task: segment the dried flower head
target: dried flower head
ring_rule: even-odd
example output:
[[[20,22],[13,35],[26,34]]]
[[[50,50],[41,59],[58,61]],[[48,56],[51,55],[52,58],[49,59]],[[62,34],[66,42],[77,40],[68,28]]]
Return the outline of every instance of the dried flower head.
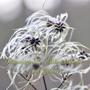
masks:
[[[11,83],[7,89],[8,89],[13,83],[15,87],[18,88],[16,84],[15,83],[15,79],[18,74],[19,74],[23,77],[22,75],[26,72],[30,72],[31,78],[30,76],[29,80],[25,79],[29,82],[23,87],[25,88],[29,83],[31,86],[31,82],[35,82],[39,79],[44,75],[48,74],[47,71],[51,71],[53,72],[52,75],[54,75],[56,79],[60,80],[61,79],[57,77],[57,74],[67,76],[67,77],[73,74],[74,73],[79,73],[81,74],[79,69],[82,65],[82,63],[80,63],[76,65],[75,64],[74,62],[79,62],[86,61],[90,58],[90,54],[85,52],[86,51],[81,51],[85,48],[86,49],[88,48],[78,42],[74,42],[70,41],[71,37],[72,37],[72,33],[71,33],[70,37],[68,41],[66,41],[66,38],[69,32],[72,32],[73,32],[73,28],[68,25],[66,21],[68,17],[68,15],[67,13],[59,15],[56,16],[58,17],[53,17],[47,14],[47,12],[43,11],[38,11],[26,19],[27,23],[24,27],[17,29],[11,37],[9,41],[4,48],[1,55],[1,58],[6,59],[7,59],[7,61],[11,60],[13,62],[20,62],[22,63],[9,64],[8,73],[9,76],[11,80]],[[35,79],[34,75],[39,71],[39,73]],[[28,61],[27,65],[23,62],[27,62]],[[65,76],[64,80],[68,79]],[[33,69],[36,72],[34,73],[33,74]],[[12,72],[13,74],[10,73]],[[69,90],[71,89],[66,89]],[[60,90],[62,90],[61,88]],[[89,69],[88,70],[89,72]]]

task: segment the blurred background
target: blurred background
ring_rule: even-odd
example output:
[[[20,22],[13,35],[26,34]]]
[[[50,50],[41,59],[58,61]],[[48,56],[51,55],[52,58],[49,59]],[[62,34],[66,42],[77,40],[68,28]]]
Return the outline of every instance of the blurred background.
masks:
[[[25,19],[30,15],[36,11],[42,9],[43,4],[44,4],[44,8],[50,15],[55,16],[58,14],[67,12],[69,15],[69,17],[67,21],[69,25],[75,28],[74,34],[72,40],[74,41],[78,41],[90,48],[90,17],[90,0],[46,0],[46,3],[45,0],[0,0],[0,52],[1,52],[3,48],[8,41],[10,37],[14,31],[14,29],[22,27],[26,24]],[[0,69],[0,90],[5,90],[5,87],[8,86],[9,82],[10,82],[6,73],[4,70]],[[89,77],[87,82],[87,84],[89,80],[90,82],[90,74],[89,74],[85,77]],[[14,90],[12,87],[10,90]],[[2,63],[1,60],[0,62]],[[53,86],[52,84],[51,86]],[[42,88],[41,90],[43,90]],[[45,5],[44,3],[45,2]]]

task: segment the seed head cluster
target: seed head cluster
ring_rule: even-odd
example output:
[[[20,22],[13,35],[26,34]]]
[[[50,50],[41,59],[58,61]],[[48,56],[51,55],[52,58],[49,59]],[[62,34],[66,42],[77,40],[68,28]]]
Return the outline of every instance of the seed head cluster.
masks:
[[[8,74],[10,78],[11,82],[8,88],[13,84],[13,85],[17,87],[17,86],[15,83],[15,79],[19,73],[23,74],[26,72],[30,72],[30,76],[31,74],[32,78],[30,78],[29,82],[35,82],[43,76],[43,74],[49,74],[49,71],[53,70],[53,72],[51,76],[54,75],[55,78],[52,79],[60,80],[61,79],[57,77],[57,73],[59,75],[64,75],[68,74],[68,75],[76,73],[82,74],[81,73],[80,67],[82,66],[82,63],[80,63],[76,65],[73,63],[68,63],[68,61],[79,61],[84,62],[89,60],[90,56],[90,54],[84,51],[88,48],[83,45],[79,42],[77,42],[71,41],[72,34],[74,30],[73,28],[68,25],[66,21],[68,17],[68,14],[66,13],[59,15],[58,15],[55,17],[50,16],[47,12],[43,11],[39,11],[35,13],[28,17],[26,21],[27,23],[24,27],[17,29],[11,37],[7,44],[5,46],[2,52],[1,57],[2,59],[18,61],[29,61],[33,63],[29,64],[13,64],[15,65],[9,64],[8,67]],[[64,90],[75,90],[70,88],[72,84],[72,83],[71,81],[69,82],[65,82],[68,83],[68,87],[66,84],[66,89]],[[35,75],[33,72],[34,69],[37,73],[37,70],[39,70],[39,73],[36,78],[32,77]],[[67,60],[67,63],[49,63],[52,61],[59,62],[64,61],[66,62]],[[68,33],[71,33],[68,39],[69,40],[66,40]],[[47,69],[48,73],[44,73]],[[51,90],[59,90],[54,88],[54,89]],[[65,89],[59,89],[62,90],[63,90]],[[79,87],[78,85],[77,87]],[[38,62],[40,63],[37,63]],[[89,69],[88,70],[89,72]]]

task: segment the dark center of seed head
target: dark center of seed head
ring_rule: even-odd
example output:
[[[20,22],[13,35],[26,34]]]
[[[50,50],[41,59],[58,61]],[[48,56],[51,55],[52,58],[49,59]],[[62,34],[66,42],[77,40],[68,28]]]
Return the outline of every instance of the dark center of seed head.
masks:
[[[39,38],[34,39],[36,38],[32,38],[31,43],[32,44],[38,44],[38,46],[40,41]]]
[[[33,67],[36,71],[40,66],[40,65],[36,63],[34,65],[33,63]]]

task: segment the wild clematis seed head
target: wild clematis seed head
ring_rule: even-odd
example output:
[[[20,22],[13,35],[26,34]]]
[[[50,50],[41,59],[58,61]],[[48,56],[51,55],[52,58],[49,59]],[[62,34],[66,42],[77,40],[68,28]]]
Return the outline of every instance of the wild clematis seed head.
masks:
[[[78,66],[78,63],[75,67],[75,65],[72,61],[76,62],[81,61],[86,61],[90,58],[90,54],[88,53],[82,52],[82,49],[86,48],[88,48],[78,42],[74,42],[70,41],[71,40],[66,41],[66,38],[70,30],[73,31],[73,28],[72,28],[68,25],[66,21],[68,17],[68,15],[67,13],[59,15],[56,16],[58,17],[53,17],[48,14],[47,12],[43,11],[38,11],[27,18],[27,23],[24,27],[17,29],[11,37],[9,41],[4,48],[1,55],[1,58],[13,61],[21,62],[22,63],[17,63],[13,65],[14,64],[9,64],[8,73],[9,77],[11,77],[12,76],[10,85],[15,84],[14,79],[15,81],[16,76],[20,73],[30,72],[30,73],[32,77],[30,80],[30,82],[34,82],[41,78],[44,75],[42,74],[47,74],[49,73],[45,72],[46,70],[49,71],[53,70],[53,73],[57,79],[56,74],[58,73],[60,76],[63,72],[64,74],[68,73],[72,74],[76,72],[77,73],[80,66],[82,66],[81,62]],[[36,73],[37,70],[39,70],[39,73],[37,78],[34,78],[34,75],[35,75],[33,72],[34,69]],[[23,62],[27,62],[28,61],[27,65]],[[13,72],[13,75],[10,73]],[[71,39],[71,34],[70,37]],[[38,62],[40,63],[35,63]],[[66,62],[67,60],[67,64]]]

